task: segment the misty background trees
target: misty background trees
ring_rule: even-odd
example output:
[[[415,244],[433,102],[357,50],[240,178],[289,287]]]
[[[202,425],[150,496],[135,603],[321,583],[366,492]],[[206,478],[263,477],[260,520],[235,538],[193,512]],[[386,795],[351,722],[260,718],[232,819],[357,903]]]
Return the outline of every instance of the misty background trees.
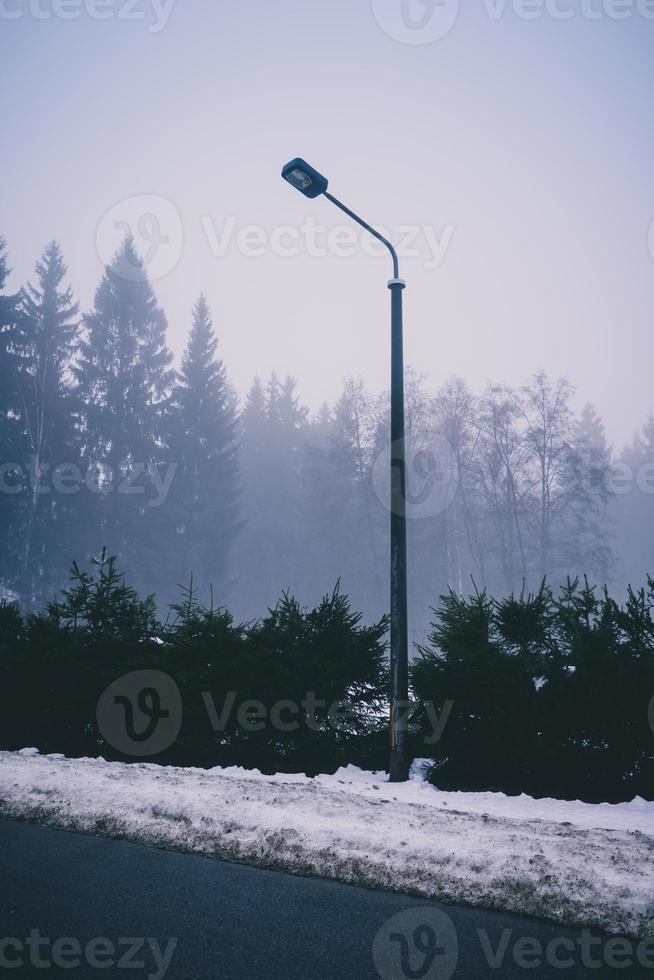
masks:
[[[300,401],[293,377],[257,377],[256,350],[252,355],[253,381],[249,391],[236,394],[219,352],[220,328],[203,296],[189,312],[188,342],[177,370],[166,344],[167,320],[129,238],[99,282],[92,310],[79,314],[59,245],[50,242],[36,264],[34,279],[14,296],[5,288],[10,268],[4,241],[0,255],[0,584],[29,610],[64,585],[72,559],[86,560],[107,545],[140,593],[156,592],[162,609],[176,597],[176,585],[194,579],[202,600],[228,606],[240,620],[259,617],[287,588],[303,602],[314,603],[338,582],[367,616],[381,617],[387,609],[388,512],[385,505],[388,444],[388,395],[369,391],[362,379],[345,379],[339,399],[312,414]],[[490,383],[482,393],[471,393],[464,379],[454,377],[436,390],[424,376],[409,371],[407,379],[409,478],[410,619],[413,639],[423,640],[433,604],[448,587],[463,593],[475,586],[500,594],[537,587],[546,575],[555,588],[571,574],[624,589],[650,572],[654,530],[654,419],[646,420],[630,446],[620,450],[607,446],[602,423],[591,405],[575,415],[570,382],[539,373],[517,389]]]

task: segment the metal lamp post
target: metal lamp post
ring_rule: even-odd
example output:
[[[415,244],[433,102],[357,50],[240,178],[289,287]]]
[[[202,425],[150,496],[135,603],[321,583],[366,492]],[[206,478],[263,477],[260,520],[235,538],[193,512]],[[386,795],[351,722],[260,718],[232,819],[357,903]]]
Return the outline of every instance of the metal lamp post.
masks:
[[[399,277],[398,256],[392,244],[377,231],[327,191],[329,180],[300,158],[295,158],[282,168],[282,177],[308,198],[324,196],[388,248],[393,261],[393,278],[387,283],[391,293],[391,487],[390,508],[391,514],[390,593],[390,658],[392,682],[389,731],[390,739],[390,782],[405,782],[409,774],[406,746],[406,711],[408,703],[408,635],[406,549],[406,488],[403,344],[403,291],[406,283]]]

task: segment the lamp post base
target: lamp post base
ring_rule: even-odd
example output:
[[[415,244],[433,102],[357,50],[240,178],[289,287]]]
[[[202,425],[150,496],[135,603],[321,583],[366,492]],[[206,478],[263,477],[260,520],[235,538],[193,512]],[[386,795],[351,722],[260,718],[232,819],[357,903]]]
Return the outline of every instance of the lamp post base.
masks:
[[[401,749],[392,749],[390,754],[389,773],[389,782],[394,783],[404,782],[408,781],[409,767],[405,756]]]

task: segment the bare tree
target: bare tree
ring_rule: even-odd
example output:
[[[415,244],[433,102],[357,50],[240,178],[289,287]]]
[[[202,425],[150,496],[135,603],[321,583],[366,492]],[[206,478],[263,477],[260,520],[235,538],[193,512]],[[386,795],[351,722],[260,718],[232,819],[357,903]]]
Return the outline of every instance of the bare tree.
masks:
[[[574,419],[569,403],[573,388],[563,377],[552,383],[542,370],[522,390],[524,401],[524,417],[526,426],[525,441],[533,474],[530,490],[530,499],[533,503],[531,515],[536,527],[537,543],[537,568],[539,575],[544,576],[557,564],[555,553],[562,543],[561,535],[565,514],[579,493],[579,487],[569,480],[573,452],[573,431]]]
[[[477,468],[488,520],[494,531],[494,540],[489,549],[498,559],[506,587],[511,590],[516,588],[520,579],[526,579],[528,572],[527,548],[525,540],[525,475],[528,459],[528,453],[521,425],[523,414],[523,404],[518,394],[510,388],[500,385],[490,385],[478,403],[477,424],[479,432]]]

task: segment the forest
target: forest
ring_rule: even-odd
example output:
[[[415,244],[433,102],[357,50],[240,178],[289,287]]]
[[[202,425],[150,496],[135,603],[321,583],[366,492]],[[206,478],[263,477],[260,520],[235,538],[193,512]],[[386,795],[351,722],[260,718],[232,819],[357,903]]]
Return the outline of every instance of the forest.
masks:
[[[203,602],[228,607],[240,621],[261,618],[285,590],[309,605],[339,585],[366,617],[384,617],[388,606],[387,460],[389,451],[388,393],[370,391],[361,378],[344,378],[339,399],[312,412],[299,399],[298,380],[283,374],[259,378],[254,354],[251,389],[237,393],[219,351],[220,327],[203,295],[189,312],[188,341],[178,366],[167,345],[167,319],[129,236],[102,275],[91,310],[80,311],[60,246],[51,241],[36,263],[33,277],[16,292],[9,292],[10,252],[0,241],[0,586],[5,598],[17,600],[25,613],[40,608],[66,584],[72,561],[86,562],[107,548],[141,595],[156,594],[161,616],[191,576]],[[476,393],[458,376],[434,388],[427,374],[407,371],[407,394],[410,638],[423,643],[428,633],[432,607],[450,587],[458,594],[485,589],[498,596],[538,588],[545,577],[555,589],[577,575],[626,595],[627,584],[646,580],[654,538],[654,419],[634,420],[634,438],[627,447],[609,447],[601,418],[590,404],[577,413],[572,382],[539,372],[516,388],[492,382]]]

